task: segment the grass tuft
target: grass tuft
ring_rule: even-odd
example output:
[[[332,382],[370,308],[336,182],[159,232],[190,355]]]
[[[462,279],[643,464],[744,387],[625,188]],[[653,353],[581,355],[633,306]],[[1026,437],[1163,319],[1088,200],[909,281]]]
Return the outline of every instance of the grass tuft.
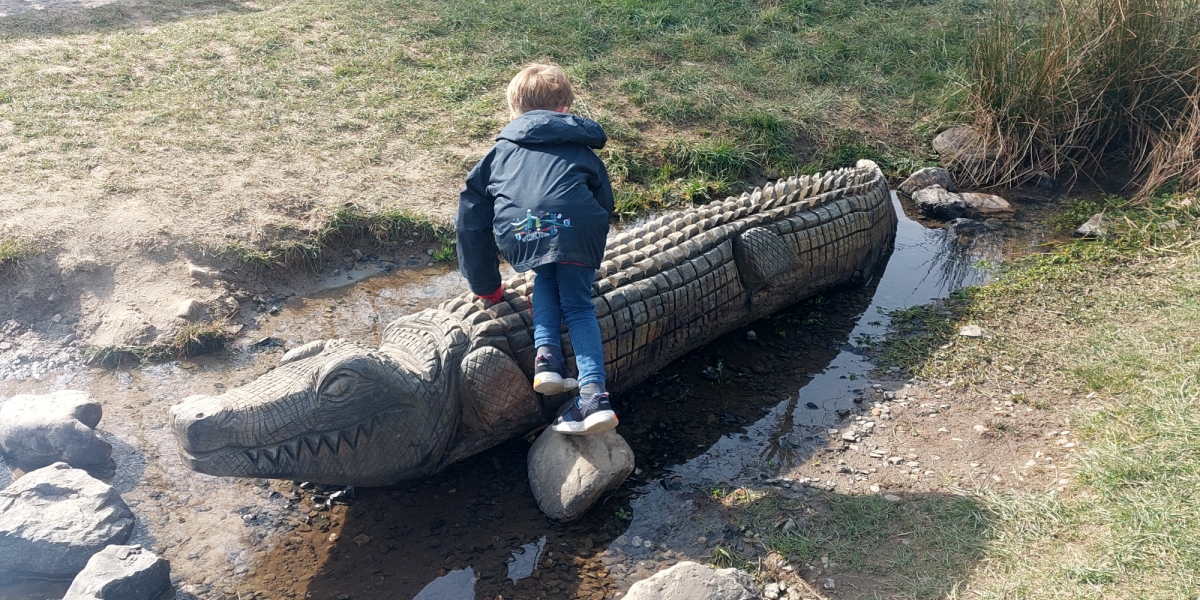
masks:
[[[19,240],[11,238],[2,238],[0,241],[0,274],[3,274],[19,267],[32,253],[30,246]]]
[[[455,259],[454,238],[452,229],[406,210],[396,208],[379,211],[368,211],[354,204],[334,209],[318,228],[311,231],[301,231],[294,228],[282,228],[272,233],[276,238],[254,246],[238,242],[227,245],[222,251],[235,257],[238,262],[256,269],[306,267],[314,269],[326,260],[331,251],[357,241],[368,239],[377,247],[387,250],[394,249],[407,240],[416,240],[426,242],[438,242],[442,245],[434,253],[435,260],[446,261]]]
[[[215,353],[224,348],[225,344],[233,338],[226,327],[227,323],[223,321],[188,324],[181,328],[169,342],[142,346],[122,347],[101,347],[95,346],[84,349],[83,356],[85,364],[114,368],[126,365],[134,365],[144,362],[157,362],[175,360],[186,357]]]
[[[1186,189],[1200,187],[1200,70],[1195,59],[1200,53],[1200,3],[1195,0],[1059,0],[1048,8],[1017,2],[1000,5],[991,24],[977,36],[971,57],[966,92],[968,110],[982,135],[978,148],[998,154],[998,161],[968,159],[962,166],[978,182],[1005,183],[1024,181],[1040,170],[1071,179],[1081,174],[1093,177],[1112,169],[1124,177],[1126,169],[1143,199],[1173,180]]]

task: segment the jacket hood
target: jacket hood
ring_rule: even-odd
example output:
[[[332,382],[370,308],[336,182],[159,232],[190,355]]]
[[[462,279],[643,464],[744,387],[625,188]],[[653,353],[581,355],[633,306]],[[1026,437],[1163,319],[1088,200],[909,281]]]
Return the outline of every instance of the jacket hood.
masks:
[[[571,143],[585,145],[589,147],[599,149],[604,147],[607,137],[603,129],[597,122],[582,116],[546,110],[535,110],[524,113],[504,127],[496,139],[521,144],[534,144],[555,145]]]

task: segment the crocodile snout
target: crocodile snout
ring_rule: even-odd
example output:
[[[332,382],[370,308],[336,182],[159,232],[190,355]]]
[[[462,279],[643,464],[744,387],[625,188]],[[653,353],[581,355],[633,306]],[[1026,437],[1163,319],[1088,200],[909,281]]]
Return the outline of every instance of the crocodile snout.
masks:
[[[184,440],[184,449],[189,452],[207,452],[220,449],[229,444],[231,436],[225,434],[226,425],[233,413],[215,398],[208,396],[196,395],[188,397],[170,409],[170,424],[178,439]]]

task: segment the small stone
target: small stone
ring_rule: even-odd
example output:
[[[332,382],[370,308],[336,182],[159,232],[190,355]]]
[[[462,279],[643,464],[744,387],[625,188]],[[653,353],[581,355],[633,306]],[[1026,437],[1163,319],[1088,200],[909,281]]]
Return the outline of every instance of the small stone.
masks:
[[[718,600],[756,600],[760,598],[752,579],[745,572],[731,568],[718,570],[689,561],[684,561],[633,584],[625,596],[623,600],[689,600],[693,599]]]
[[[888,502],[896,503],[901,501],[901,497],[891,494],[884,495],[884,500]]]
[[[823,583],[823,588],[827,590],[831,590],[835,589],[836,585],[834,579],[830,578],[826,578]]]
[[[755,342],[759,339],[755,331],[750,330],[745,333],[745,339],[748,341]]]
[[[960,328],[959,335],[963,337],[967,337],[978,338],[984,335],[983,329],[979,326],[975,325],[967,325]]]
[[[361,546],[365,545],[370,542],[372,538],[364,534],[360,534],[352,539],[352,540],[356,545]]]
[[[193,299],[184,299],[177,307],[175,313],[175,317],[189,321],[199,321],[207,318],[207,311],[203,304]]]
[[[780,596],[780,589],[778,583],[769,583],[764,587],[763,596],[766,600],[778,600]]]
[[[977,424],[973,426],[973,430],[980,434],[984,433],[988,431],[987,427],[981,424]]]
[[[881,489],[881,487],[877,484],[871,484],[869,488],[872,493],[878,493]]]
[[[1097,213],[1091,217],[1088,221],[1081,225],[1073,234],[1076,237],[1087,239],[1100,239],[1106,236],[1106,232],[1103,213]]]

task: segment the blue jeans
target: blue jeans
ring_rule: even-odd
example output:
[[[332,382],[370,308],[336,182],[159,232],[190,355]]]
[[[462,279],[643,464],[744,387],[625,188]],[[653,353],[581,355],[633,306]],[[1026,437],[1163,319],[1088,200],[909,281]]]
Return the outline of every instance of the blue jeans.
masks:
[[[535,347],[549,346],[561,348],[561,322],[566,322],[575,356],[578,373],[577,379],[580,386],[590,383],[605,383],[605,367],[601,334],[591,299],[595,270],[589,267],[563,263],[551,263],[534,268],[535,277],[532,296]]]

